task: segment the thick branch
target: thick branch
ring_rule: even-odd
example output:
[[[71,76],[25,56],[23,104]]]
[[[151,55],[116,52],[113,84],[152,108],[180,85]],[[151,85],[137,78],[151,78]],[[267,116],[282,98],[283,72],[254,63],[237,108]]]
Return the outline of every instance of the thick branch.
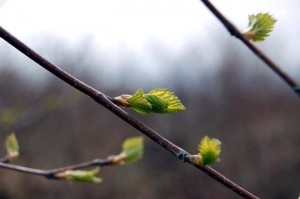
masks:
[[[290,76],[280,69],[281,68],[277,65],[260,50],[253,45],[249,40],[245,38],[241,32],[228,20],[227,20],[221,12],[217,10],[215,6],[211,4],[209,0],[201,0],[205,5],[220,21],[226,28],[230,33],[232,35],[233,35],[239,39],[256,55],[272,70],[285,82],[286,82],[293,91],[300,97],[300,88],[299,86]]]
[[[42,57],[24,44],[0,26],[0,36],[6,41],[24,54],[37,63],[56,76],[70,85],[84,93],[89,96],[97,102],[105,107],[129,124],[147,136],[155,142],[170,152],[183,162],[187,162],[193,165],[192,161],[190,161],[191,155],[187,152],[181,148],[171,142],[129,114],[119,107],[114,104],[106,95],[77,79],[53,64]],[[258,198],[252,194],[238,185],[228,179],[227,178],[211,168],[207,166],[202,166],[194,165],[195,166],[222,184],[241,196],[245,198],[252,198]]]

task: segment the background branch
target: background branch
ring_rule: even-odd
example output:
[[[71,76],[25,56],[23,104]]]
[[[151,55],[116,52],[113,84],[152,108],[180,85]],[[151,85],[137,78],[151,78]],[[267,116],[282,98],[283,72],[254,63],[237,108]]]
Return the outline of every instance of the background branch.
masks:
[[[54,169],[46,170],[37,169],[16,165],[10,164],[8,163],[0,162],[0,167],[6,169],[14,171],[21,172],[33,175],[43,176],[49,179],[61,179],[56,174],[66,171],[71,170],[76,170],[94,166],[98,166],[101,167],[110,165],[114,165],[114,163],[113,158],[107,157],[109,158],[103,159],[95,159],[85,162],[68,166]]]
[[[0,26],[0,36],[6,41],[20,51],[25,55],[65,82],[89,96],[97,102],[105,107],[129,124],[147,136],[155,142],[177,157],[181,161],[190,163],[211,177],[239,195],[245,198],[259,198],[254,195],[233,182],[224,176],[208,166],[200,166],[193,163],[192,159],[190,154],[165,138],[135,118],[113,103],[108,96],[79,80],[74,77],[63,70],[42,57],[20,41]]]
[[[281,68],[277,65],[260,50],[253,45],[249,40],[245,38],[241,32],[228,20],[227,20],[221,12],[217,10],[215,6],[211,4],[209,0],[201,0],[204,4],[219,20],[225,27],[229,32],[232,35],[238,38],[257,56],[272,70],[285,82],[286,82],[293,91],[300,97],[300,88],[299,86],[290,76],[280,69]]]

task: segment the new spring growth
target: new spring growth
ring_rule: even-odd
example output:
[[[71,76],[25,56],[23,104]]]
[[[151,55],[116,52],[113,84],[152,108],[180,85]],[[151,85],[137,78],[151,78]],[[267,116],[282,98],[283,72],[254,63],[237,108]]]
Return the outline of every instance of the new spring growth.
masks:
[[[212,139],[207,136],[205,136],[200,142],[199,147],[198,145],[199,158],[199,162],[197,163],[204,165],[210,165],[215,163],[218,161],[219,161],[221,150],[221,143],[218,139],[212,138]]]
[[[129,138],[124,141],[122,145],[123,150],[122,151],[120,154],[112,157],[113,159],[114,164],[118,165],[127,164],[133,163],[141,159],[143,155],[144,151],[144,141],[142,137],[132,137],[134,138]]]
[[[13,160],[17,158],[19,155],[19,146],[18,142],[14,133],[11,133],[11,134],[7,136],[5,143],[5,147],[7,152],[7,157],[9,160]]]
[[[56,174],[56,177],[61,180],[73,181],[78,182],[85,182],[94,183],[98,183],[102,182],[102,179],[96,176],[96,175],[100,170],[99,166],[92,170],[69,170]]]
[[[274,25],[277,20],[273,18],[273,16],[268,13],[258,13],[260,14],[253,15],[249,15],[249,19],[248,28],[245,30],[243,34],[246,38],[255,42],[259,42],[264,41],[266,37],[268,37],[270,33],[273,29]]]
[[[177,96],[176,96],[171,92],[166,89],[155,89],[150,92],[146,94],[145,95],[142,89],[138,89],[135,94],[131,95],[126,94],[114,98],[113,101],[116,104],[120,106],[126,107],[130,107],[135,111],[141,114],[147,114],[151,112],[158,113],[172,113],[180,111],[185,110],[184,106],[180,101]]]
[[[141,137],[132,137],[134,138],[129,138],[124,141],[122,145],[123,150],[122,151],[119,155],[115,155],[107,157],[108,163],[107,165],[120,165],[133,163],[141,159],[143,154],[144,145],[143,138]],[[95,175],[99,173],[101,167],[96,167],[95,169],[91,170],[69,170],[65,171],[55,174],[55,177],[60,180],[64,180],[71,181],[80,182],[99,183],[103,180]]]

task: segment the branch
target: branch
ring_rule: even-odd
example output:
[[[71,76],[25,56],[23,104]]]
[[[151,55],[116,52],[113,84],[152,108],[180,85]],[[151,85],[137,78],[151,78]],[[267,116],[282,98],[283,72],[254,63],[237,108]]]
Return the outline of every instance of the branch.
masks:
[[[43,176],[49,179],[52,179],[61,180],[61,178],[58,174],[59,174],[66,171],[72,170],[76,170],[89,167],[96,166],[102,167],[105,166],[114,165],[115,163],[114,159],[111,157],[109,157],[105,159],[96,159],[81,163],[64,167],[54,169],[46,170],[37,169],[15,165],[7,163],[1,162],[0,160],[0,167],[6,169],[25,173],[33,175]]]
[[[48,61],[28,47],[0,26],[0,36],[6,41],[20,51],[25,55],[59,78],[80,91],[87,95],[119,117],[145,135],[174,155],[181,161],[189,163],[204,172],[211,177],[244,198],[248,198],[252,199],[259,198],[254,195],[233,182],[224,176],[208,166],[200,166],[194,163],[193,163],[191,155],[183,149],[168,140],[141,122],[113,103],[110,98],[101,92],[88,85],[72,76],[57,66]]]
[[[9,164],[10,161],[18,157],[19,153],[19,148],[17,140],[14,134],[12,134],[7,137],[6,142],[6,148],[8,153],[5,158],[0,159],[0,167],[6,169],[29,174],[34,175],[43,176],[49,179],[64,180],[86,182],[99,183],[103,180],[95,176],[99,171],[101,169],[98,167],[128,164],[133,163],[137,161],[141,158],[143,154],[144,144],[142,137],[135,137],[129,138],[124,141],[122,145],[123,150],[120,154],[108,156],[106,159],[95,159],[85,162],[64,167],[48,170],[43,170],[26,167],[15,165]],[[80,169],[93,166],[97,168],[91,170],[78,170]]]
[[[216,16],[229,32],[232,35],[238,38],[257,56],[272,70],[285,82],[286,82],[291,89],[300,97],[300,87],[290,76],[280,69],[281,68],[277,65],[260,50],[257,48],[246,38],[243,35],[230,21],[225,18],[223,14],[218,11],[215,6],[211,4],[209,0],[201,0],[208,9]]]

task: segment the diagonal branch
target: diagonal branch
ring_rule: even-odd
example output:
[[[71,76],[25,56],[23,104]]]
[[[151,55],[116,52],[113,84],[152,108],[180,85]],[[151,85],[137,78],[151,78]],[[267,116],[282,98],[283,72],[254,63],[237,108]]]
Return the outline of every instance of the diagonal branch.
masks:
[[[280,69],[281,68],[277,65],[260,50],[252,44],[249,40],[245,38],[241,32],[227,19],[224,16],[215,6],[211,4],[209,0],[201,0],[210,11],[216,16],[229,32],[232,35],[238,38],[257,56],[272,70],[285,82],[286,82],[293,91],[300,97],[300,87],[290,76]]]
[[[174,155],[180,160],[184,162],[187,162],[192,165],[204,172],[211,177],[239,195],[245,198],[253,199],[258,198],[254,195],[233,182],[224,176],[208,166],[200,166],[196,164],[192,161],[192,156],[187,152],[183,149],[168,140],[141,122],[113,103],[110,98],[101,92],[88,85],[81,81],[64,71],[60,68],[42,57],[12,35],[0,26],[0,36],[6,41],[20,51],[25,55],[59,78],[70,85],[84,93],[109,110],[139,131],[147,136],[162,147]]]

